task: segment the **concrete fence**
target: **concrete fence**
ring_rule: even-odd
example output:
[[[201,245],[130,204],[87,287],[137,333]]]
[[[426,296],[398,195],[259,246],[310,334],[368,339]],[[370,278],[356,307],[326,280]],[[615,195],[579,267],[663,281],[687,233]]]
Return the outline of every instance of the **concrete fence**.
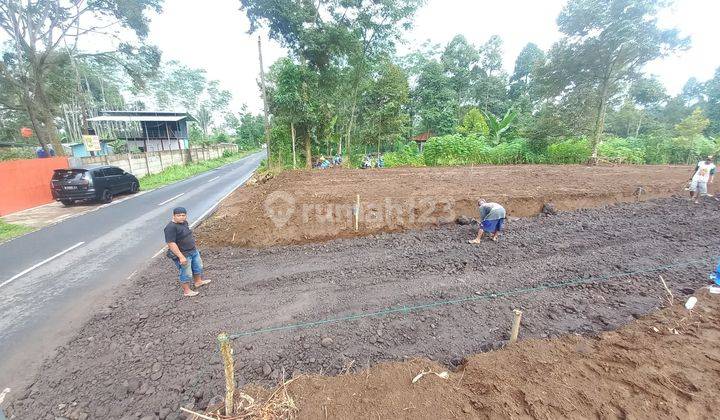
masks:
[[[70,158],[70,166],[76,168],[88,168],[103,165],[109,165],[116,166],[140,178],[147,175],[158,173],[172,166],[208,160],[221,157],[226,150],[233,153],[238,152],[238,146],[233,144],[224,144],[215,146],[177,150],[155,151],[140,153],[117,154],[93,157]]]

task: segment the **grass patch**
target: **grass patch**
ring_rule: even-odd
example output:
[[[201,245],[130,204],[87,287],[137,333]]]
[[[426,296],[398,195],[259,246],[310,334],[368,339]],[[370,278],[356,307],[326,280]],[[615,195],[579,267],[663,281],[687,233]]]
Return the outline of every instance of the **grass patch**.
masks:
[[[186,165],[175,165],[159,173],[145,176],[139,180],[141,190],[147,190],[156,188],[179,181],[238,160],[259,150],[259,149],[253,150],[234,153],[225,153],[222,157],[194,163]]]
[[[34,229],[23,225],[15,224],[8,223],[0,219],[0,242],[2,242],[24,234],[29,232]]]

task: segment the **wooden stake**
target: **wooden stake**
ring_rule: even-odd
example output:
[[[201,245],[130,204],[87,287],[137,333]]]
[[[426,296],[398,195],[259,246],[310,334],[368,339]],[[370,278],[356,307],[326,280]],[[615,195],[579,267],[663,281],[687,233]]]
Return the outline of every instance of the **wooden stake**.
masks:
[[[668,299],[671,307],[674,303],[674,296],[673,294],[667,285],[661,274],[659,277],[664,287],[667,294],[668,294]]]
[[[358,193],[356,196],[355,216],[355,231],[357,232],[359,228],[359,223],[360,203],[360,196]]]
[[[234,376],[234,363],[232,355],[232,351],[228,335],[225,333],[220,333],[217,338],[220,345],[220,351],[223,359],[225,370],[226,393],[225,402],[225,416],[233,416],[235,383]]]
[[[513,311],[514,315],[514,319],[510,338],[510,343],[512,343],[516,342],[518,337],[521,319],[522,315],[522,311],[515,309]]]
[[[187,413],[192,415],[205,420],[217,420],[217,419],[210,417],[204,415],[188,409],[184,407],[180,407],[180,410]]]

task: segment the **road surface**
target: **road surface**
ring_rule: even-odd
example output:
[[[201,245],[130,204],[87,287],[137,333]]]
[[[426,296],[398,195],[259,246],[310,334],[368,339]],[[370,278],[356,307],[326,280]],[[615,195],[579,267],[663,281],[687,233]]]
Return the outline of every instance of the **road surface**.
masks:
[[[94,310],[110,302],[112,290],[125,282],[164,246],[162,229],[171,217],[171,209],[177,206],[187,207],[190,224],[211,213],[218,202],[248,179],[265,156],[265,152],[258,152],[239,161],[185,180],[64,221],[0,245],[0,372],[0,390],[10,386],[14,392],[31,378],[42,359],[51,355],[55,348],[67,340]]]

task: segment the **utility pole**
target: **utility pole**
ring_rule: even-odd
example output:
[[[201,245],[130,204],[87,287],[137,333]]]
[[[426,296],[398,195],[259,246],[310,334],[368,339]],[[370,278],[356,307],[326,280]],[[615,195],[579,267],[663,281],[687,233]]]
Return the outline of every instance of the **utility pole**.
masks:
[[[273,168],[272,151],[271,145],[269,116],[268,105],[266,94],[266,89],[262,53],[261,38],[262,37],[258,36],[258,41],[259,59],[260,69],[261,85],[264,108],[264,122],[265,140],[267,147],[268,164],[268,168]]]

